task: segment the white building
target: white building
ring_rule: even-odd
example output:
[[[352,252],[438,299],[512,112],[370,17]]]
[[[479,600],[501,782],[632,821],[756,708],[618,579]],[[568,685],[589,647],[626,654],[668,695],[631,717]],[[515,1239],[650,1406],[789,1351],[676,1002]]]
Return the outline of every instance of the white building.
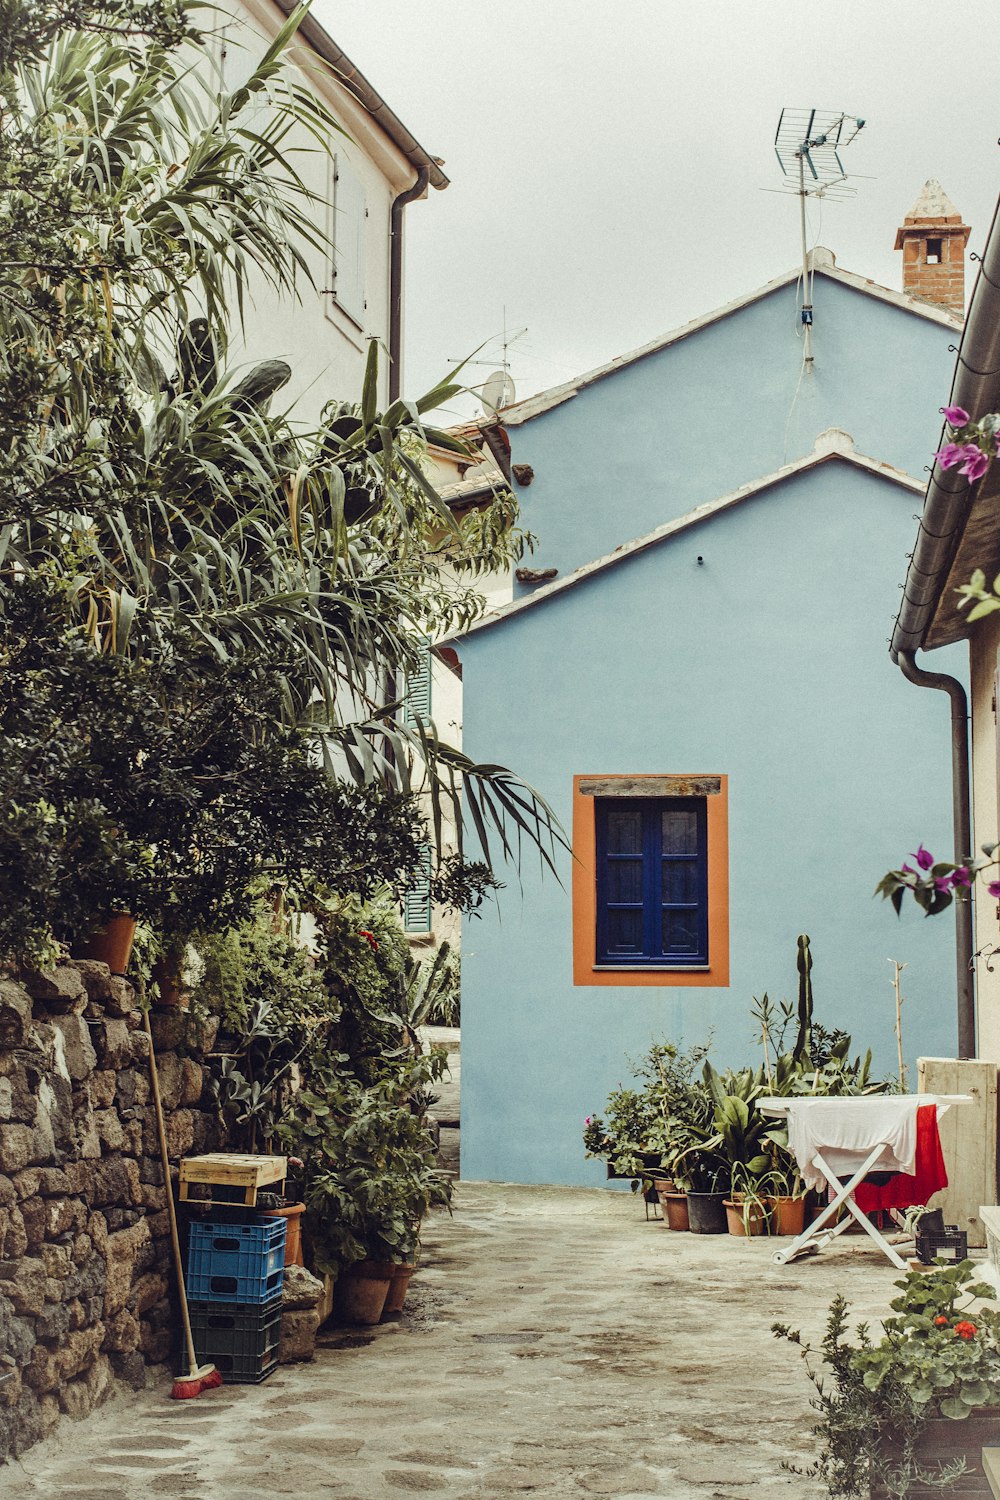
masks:
[[[295,168],[322,203],[333,252],[310,257],[314,286],[301,285],[297,298],[278,299],[262,279],[247,317],[244,341],[234,329],[229,363],[243,365],[266,359],[285,359],[294,373],[281,395],[284,403],[296,402],[296,415],[311,421],[328,400],[357,401],[370,339],[378,339],[389,353],[382,366],[379,400],[383,407],[400,392],[403,327],[404,230],[407,205],[449,185],[439,161],[428,154],[350,59],[311,15],[305,16],[287,55],[345,133],[331,133],[326,151],[318,147],[305,129],[288,142],[304,149],[295,156]],[[198,22],[209,41],[224,87],[230,91],[248,76],[295,6],[288,0],[228,0]]]

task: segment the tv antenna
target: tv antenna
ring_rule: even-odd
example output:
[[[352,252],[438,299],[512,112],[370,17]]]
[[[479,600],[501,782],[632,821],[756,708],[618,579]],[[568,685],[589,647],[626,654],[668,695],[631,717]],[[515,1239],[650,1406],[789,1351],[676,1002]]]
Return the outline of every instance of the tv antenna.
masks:
[[[506,306],[503,311],[502,351],[498,369],[496,363],[495,359],[484,360],[472,359],[464,362],[472,365],[489,366],[492,372],[484,381],[480,390],[480,397],[484,410],[492,417],[500,408],[513,404],[516,397],[516,390],[510,371],[509,348],[529,332],[527,326],[512,333],[508,332],[506,321]]]
[[[864,119],[839,112],[786,107],[782,110],[775,138],[775,152],[784,175],[798,184],[784,189],[799,196],[803,297],[800,314],[804,340],[804,361],[808,367],[813,362],[812,345],[813,312],[806,228],[806,201],[809,197],[842,199],[854,195],[856,190],[847,185],[847,175],[839,153],[853,141],[865,125]]]

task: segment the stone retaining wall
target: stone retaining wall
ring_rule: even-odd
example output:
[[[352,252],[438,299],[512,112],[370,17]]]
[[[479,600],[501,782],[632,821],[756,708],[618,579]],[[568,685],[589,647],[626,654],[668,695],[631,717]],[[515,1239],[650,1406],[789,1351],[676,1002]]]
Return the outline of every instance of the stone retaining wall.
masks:
[[[75,960],[29,978],[0,979],[0,1460],[19,1455],[54,1428],[61,1416],[84,1417],[119,1383],[142,1386],[147,1364],[163,1362],[172,1355],[177,1325],[167,1211],[151,1095],[146,1036],[131,986],[94,961]],[[218,1023],[197,1023],[181,1011],[152,1015],[170,1157],[217,1149],[225,1142],[203,1061]]]

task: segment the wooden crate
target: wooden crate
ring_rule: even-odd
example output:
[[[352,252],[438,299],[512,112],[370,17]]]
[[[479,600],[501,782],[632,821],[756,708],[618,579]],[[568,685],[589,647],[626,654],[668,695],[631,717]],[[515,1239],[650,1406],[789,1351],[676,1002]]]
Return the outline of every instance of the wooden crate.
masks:
[[[258,1189],[277,1182],[281,1185],[278,1191],[283,1192],[287,1168],[287,1158],[283,1156],[261,1156],[232,1153],[211,1153],[200,1156],[185,1158],[180,1161],[179,1195],[181,1202],[194,1201],[207,1205],[239,1205],[236,1197],[190,1199],[189,1186],[194,1184],[243,1189],[243,1207],[255,1206]]]

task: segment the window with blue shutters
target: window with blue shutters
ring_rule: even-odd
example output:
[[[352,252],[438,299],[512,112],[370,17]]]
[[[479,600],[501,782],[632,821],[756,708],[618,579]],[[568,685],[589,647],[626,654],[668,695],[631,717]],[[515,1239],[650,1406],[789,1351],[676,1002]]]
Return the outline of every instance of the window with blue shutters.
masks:
[[[708,962],[708,877],[706,804],[703,797],[635,798],[608,797],[595,799],[597,874],[597,963],[619,966],[705,966]]]

